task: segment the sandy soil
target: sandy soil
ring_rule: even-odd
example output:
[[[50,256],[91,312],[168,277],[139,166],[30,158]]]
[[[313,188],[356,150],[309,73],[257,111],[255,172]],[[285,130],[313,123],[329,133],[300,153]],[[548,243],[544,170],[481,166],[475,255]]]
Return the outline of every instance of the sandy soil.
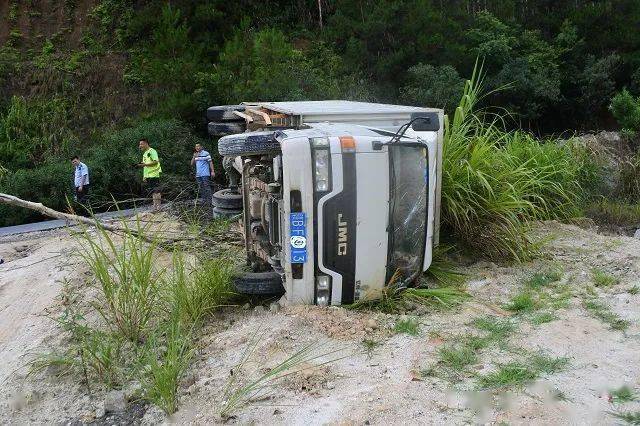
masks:
[[[242,424],[430,424],[502,423],[517,424],[612,424],[621,423],[609,413],[640,410],[640,402],[612,404],[608,392],[625,384],[640,392],[640,295],[627,291],[640,283],[640,239],[599,235],[593,230],[553,222],[540,225],[535,233],[549,241],[539,260],[522,265],[496,265],[485,261],[464,266],[473,300],[451,311],[428,312],[419,307],[404,314],[419,321],[419,335],[396,334],[392,329],[403,315],[353,312],[339,308],[289,307],[272,312],[268,309],[231,309],[216,316],[204,330],[197,356],[180,389],[181,409],[169,419],[150,409],[143,423],[209,424],[221,422],[219,414],[225,389],[233,376],[242,383],[255,379],[298,350],[309,346],[320,357],[304,364],[305,369],[270,384],[251,405],[240,407],[227,422]],[[0,266],[0,399],[0,423],[80,423],[92,420],[103,402],[105,394],[95,391],[91,396],[72,378],[57,378],[52,375],[28,376],[25,365],[32,357],[59,343],[60,330],[44,313],[60,313],[63,307],[59,296],[64,279],[81,286],[84,271],[71,255],[73,241],[63,231],[0,241],[0,254],[7,262]],[[464,333],[478,333],[470,323],[475,318],[490,316],[513,319],[517,331],[498,346],[483,351],[471,374],[462,374],[457,381],[421,373],[437,366],[437,351]],[[496,391],[478,391],[477,376],[496,370],[500,364],[537,352],[570,359],[568,366],[560,372],[545,375],[527,387]],[[563,277],[544,310],[512,317],[501,308],[532,273],[551,267],[561,267]],[[626,331],[612,330],[583,306],[587,297],[606,302],[617,316],[631,323]],[[593,288],[592,268],[598,268],[620,279],[617,284],[604,288]],[[540,311],[554,314],[556,320],[538,325],[533,319]],[[364,351],[363,338],[379,343],[370,351]],[[249,347],[256,346],[242,365],[238,365]]]

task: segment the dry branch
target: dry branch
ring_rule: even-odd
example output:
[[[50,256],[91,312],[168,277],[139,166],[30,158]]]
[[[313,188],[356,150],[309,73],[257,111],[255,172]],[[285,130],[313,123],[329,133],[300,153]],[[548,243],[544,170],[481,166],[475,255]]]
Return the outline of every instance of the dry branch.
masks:
[[[21,199],[17,197],[8,194],[0,193],[0,203],[32,210],[49,217],[66,221],[68,225],[75,223],[98,227],[114,233],[127,233],[135,236],[148,242],[152,243],[155,241],[142,234],[126,228],[100,221],[94,218],[90,218],[68,213],[60,212],[42,204]]]

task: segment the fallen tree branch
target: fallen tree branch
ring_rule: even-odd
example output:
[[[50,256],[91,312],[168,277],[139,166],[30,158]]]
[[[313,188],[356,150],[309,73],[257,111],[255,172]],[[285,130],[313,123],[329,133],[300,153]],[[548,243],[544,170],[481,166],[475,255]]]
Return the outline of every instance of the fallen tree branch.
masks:
[[[130,234],[150,243],[154,243],[158,241],[149,238],[142,234],[129,229],[100,221],[94,218],[90,218],[68,213],[60,212],[42,204],[21,199],[17,197],[8,194],[0,193],[0,203],[24,208],[38,212],[45,216],[66,221],[68,226],[72,223],[83,224],[100,228],[115,233],[125,233]]]

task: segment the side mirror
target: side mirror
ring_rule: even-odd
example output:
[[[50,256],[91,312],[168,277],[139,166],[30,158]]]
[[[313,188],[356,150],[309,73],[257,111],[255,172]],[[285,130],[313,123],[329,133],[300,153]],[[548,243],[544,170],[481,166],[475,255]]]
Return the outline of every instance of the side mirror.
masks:
[[[417,112],[411,114],[411,120],[415,120],[411,126],[414,131],[437,131],[440,129],[440,125],[438,116],[438,112]]]

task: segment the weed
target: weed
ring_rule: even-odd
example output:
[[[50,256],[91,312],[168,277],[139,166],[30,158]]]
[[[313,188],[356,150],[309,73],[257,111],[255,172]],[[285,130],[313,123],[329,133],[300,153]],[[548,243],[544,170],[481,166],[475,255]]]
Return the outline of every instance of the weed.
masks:
[[[592,278],[594,283],[596,287],[608,287],[617,284],[619,280],[614,276],[601,270],[597,268],[593,268],[591,272],[592,272]]]
[[[381,344],[378,341],[371,339],[366,338],[362,340],[362,345],[363,345],[368,358],[370,359],[373,355],[373,350]]]
[[[305,346],[272,368],[268,369],[257,378],[252,380],[245,384],[239,384],[240,376],[237,372],[242,370],[250,357],[255,350],[259,342],[255,336],[244,351],[239,363],[234,370],[237,374],[232,375],[224,389],[223,400],[224,401],[220,410],[220,414],[223,419],[229,418],[235,411],[257,399],[264,397],[276,382],[286,377],[304,370],[309,370],[309,367],[302,366],[319,360],[312,368],[316,368],[342,359],[350,355],[337,355],[345,349],[332,350],[318,354],[320,344],[316,343]]]
[[[471,347],[463,346],[457,347],[443,347],[438,351],[439,359],[439,363],[453,370],[459,371],[472,364],[476,363],[478,359],[476,352]]]
[[[535,325],[539,325],[551,322],[556,320],[559,318],[554,314],[549,312],[545,312],[533,316],[530,318],[530,322]]]
[[[392,313],[400,311],[406,302],[410,301],[414,303],[431,307],[438,307],[449,308],[462,303],[466,300],[471,297],[468,293],[458,288],[453,287],[431,288],[416,288],[400,289],[394,286],[385,288],[379,298],[371,300],[359,301],[349,306],[351,309],[360,310],[374,310],[388,313]]]
[[[474,351],[478,351],[484,349],[495,340],[491,336],[485,337],[474,335],[468,334],[470,335],[461,336],[458,341],[465,347],[470,349]]]
[[[401,294],[405,300],[410,300],[423,305],[437,305],[448,308],[462,303],[471,297],[467,292],[453,287],[444,287],[440,288],[408,288]]]
[[[503,365],[496,371],[479,377],[478,384],[481,389],[486,389],[507,387],[514,386],[522,386],[532,381],[539,376],[527,366],[517,362],[512,362]]]
[[[54,367],[58,375],[68,374],[74,371],[81,372],[89,385],[89,375],[97,378],[108,387],[115,387],[121,384],[123,380],[123,368],[126,363],[123,354],[125,346],[122,338],[118,335],[93,329],[86,325],[83,316],[68,308],[61,316],[55,319],[62,329],[70,334],[70,344],[66,351],[59,353],[51,353],[39,356],[31,364],[31,373],[35,373],[49,367]]]
[[[536,308],[537,304],[532,294],[528,292],[524,292],[518,294],[511,298],[510,302],[506,306],[505,304],[505,309],[513,312],[520,313],[532,311]]]
[[[640,286],[636,285],[633,286],[627,290],[628,293],[634,295],[636,295],[640,293]]]
[[[557,270],[548,270],[550,271],[540,272],[536,273],[527,280],[525,284],[528,287],[534,289],[539,289],[547,286],[552,283],[559,281],[562,277],[561,271]]]
[[[418,335],[419,331],[419,325],[416,319],[412,318],[408,318],[410,319],[402,320],[398,321],[395,325],[394,330],[397,333],[401,333],[408,334],[413,336]]]
[[[625,385],[617,389],[613,390],[609,392],[611,403],[623,403],[636,401],[638,399],[638,395],[629,387]]]
[[[473,323],[475,327],[481,330],[488,332],[490,336],[489,337],[494,340],[499,339],[503,339],[510,335],[515,330],[515,326],[513,322],[507,319],[501,319],[494,317],[484,317],[475,319]]]
[[[612,330],[625,331],[630,325],[629,321],[624,320],[614,313],[613,313],[609,307],[601,303],[595,299],[583,300],[584,306],[592,315],[608,325]]]
[[[500,388],[513,386],[518,387],[522,386],[536,379],[543,374],[550,374],[558,372],[566,368],[569,362],[568,358],[560,357],[556,358],[543,354],[534,354],[523,362],[519,362],[515,361],[505,364],[499,366],[498,370],[479,377],[478,384],[481,389]]]
[[[557,401],[570,402],[571,402],[571,399],[563,392],[558,389],[554,389],[552,393],[552,398]]]
[[[191,346],[191,336],[178,321],[174,320],[169,325],[164,333],[166,337],[166,349],[162,350],[157,336],[153,336],[149,339],[146,349],[145,365],[144,369],[145,374],[143,387],[147,398],[161,408],[168,414],[174,413],[177,409],[177,391],[180,379],[193,356],[193,350]]]
[[[76,368],[80,366],[73,352],[60,353],[52,352],[39,355],[29,363],[29,375],[38,373],[48,368],[52,368],[56,377],[60,377],[70,373]]]
[[[618,413],[610,412],[611,415],[623,421],[627,424],[636,426],[640,424],[640,411],[635,411],[637,412],[626,412]]]
[[[444,287],[459,287],[463,285],[465,280],[465,274],[456,269],[457,265],[447,257],[447,253],[451,251],[454,247],[446,246],[441,244],[434,248],[432,262],[426,274],[430,276],[440,285]]]
[[[533,370],[538,374],[542,373],[549,374],[555,373],[561,371],[566,368],[569,363],[569,358],[563,357],[551,357],[547,355],[542,353],[538,353],[533,355],[529,358],[528,363]]]

